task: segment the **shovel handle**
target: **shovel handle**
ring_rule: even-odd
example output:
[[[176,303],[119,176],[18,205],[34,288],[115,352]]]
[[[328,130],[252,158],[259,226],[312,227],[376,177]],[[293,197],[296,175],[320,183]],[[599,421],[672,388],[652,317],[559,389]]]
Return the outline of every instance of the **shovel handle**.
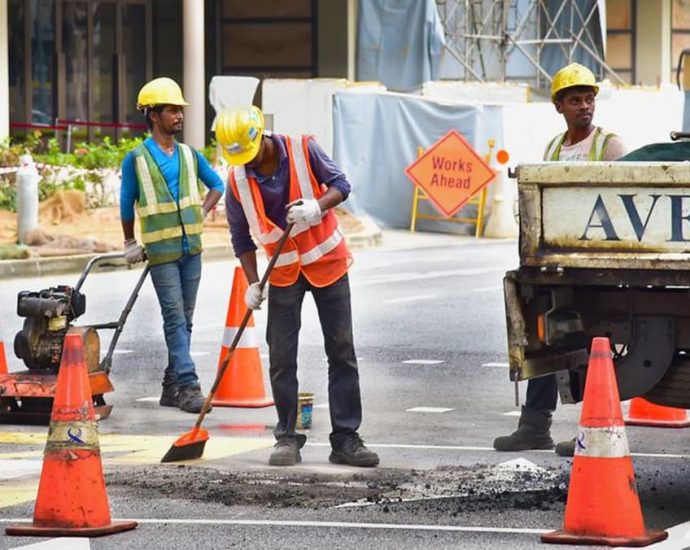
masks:
[[[194,426],[195,431],[199,429],[209,409],[218,387],[228,367],[231,356],[235,350],[252,314],[252,309],[247,308],[244,316],[229,348],[228,352],[219,369],[213,384],[208,394]],[[259,286],[261,290],[265,287],[277,260],[288,238],[294,223],[288,223],[283,234],[277,244],[276,248],[260,281]]]

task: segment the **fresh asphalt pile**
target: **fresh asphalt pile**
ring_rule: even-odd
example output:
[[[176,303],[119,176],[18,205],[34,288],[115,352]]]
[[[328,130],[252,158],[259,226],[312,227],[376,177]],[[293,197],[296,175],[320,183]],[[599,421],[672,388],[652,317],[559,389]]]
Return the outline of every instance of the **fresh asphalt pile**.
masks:
[[[376,508],[380,512],[387,513],[399,510],[408,512],[423,511],[425,515],[454,516],[462,512],[524,510],[543,510],[562,509],[566,499],[568,465],[551,469],[534,469],[518,464],[512,467],[478,465],[471,467],[446,467],[433,470],[411,470],[379,469],[348,475],[328,475],[280,470],[231,472],[183,465],[172,468],[149,467],[132,469],[122,467],[107,473],[109,491],[124,490],[130,497],[187,499],[233,506],[242,506],[280,509],[291,508],[318,510],[329,508]]]

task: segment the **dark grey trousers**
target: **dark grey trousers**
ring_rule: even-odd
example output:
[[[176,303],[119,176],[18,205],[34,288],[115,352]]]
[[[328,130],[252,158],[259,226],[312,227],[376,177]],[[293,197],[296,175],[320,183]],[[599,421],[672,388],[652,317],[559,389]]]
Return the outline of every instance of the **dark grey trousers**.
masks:
[[[315,288],[301,275],[295,283],[288,287],[271,286],[269,290],[267,336],[270,359],[270,380],[278,416],[278,422],[274,431],[276,439],[296,436],[295,429],[298,396],[297,357],[302,304],[306,292],[311,292],[317,308],[325,345],[325,350],[328,360],[328,389],[330,416],[332,429],[330,438],[332,446],[337,447],[342,440],[355,435],[361,423],[362,413],[358,370],[353,340],[349,279],[347,274],[326,288]]]

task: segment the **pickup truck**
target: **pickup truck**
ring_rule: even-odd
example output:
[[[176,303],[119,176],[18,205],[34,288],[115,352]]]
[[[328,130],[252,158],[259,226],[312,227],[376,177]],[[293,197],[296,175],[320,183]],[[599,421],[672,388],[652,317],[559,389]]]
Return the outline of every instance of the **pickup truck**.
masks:
[[[556,372],[562,402],[577,402],[582,399],[591,338],[604,335],[610,339],[621,400],[642,396],[657,404],[690,409],[690,162],[584,162],[530,164],[517,166],[519,220],[519,269],[505,273],[504,286],[511,380],[517,381]]]

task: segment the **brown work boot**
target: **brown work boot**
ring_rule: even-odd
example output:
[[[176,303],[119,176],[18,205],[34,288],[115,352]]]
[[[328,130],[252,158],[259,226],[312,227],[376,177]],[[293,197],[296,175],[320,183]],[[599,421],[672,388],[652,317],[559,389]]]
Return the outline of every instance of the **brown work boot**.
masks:
[[[554,443],[550,435],[550,431],[552,411],[546,410],[530,409],[523,406],[517,430],[507,436],[502,436],[495,439],[493,445],[495,450],[505,452],[514,451],[535,450],[550,449],[554,448]]]
[[[300,446],[300,441],[294,438],[280,438],[275,445],[275,449],[271,454],[269,460],[269,465],[276,466],[291,466],[301,462]]]
[[[205,401],[205,397],[202,393],[200,387],[187,387],[179,390],[179,407],[182,411],[198,414],[202,409]],[[209,407],[209,412],[211,411],[211,407]]]
[[[359,435],[355,434],[333,444],[332,452],[329,457],[330,462],[336,464],[345,464],[360,467],[376,467],[379,463],[379,458],[377,454],[366,447],[362,439]]]

